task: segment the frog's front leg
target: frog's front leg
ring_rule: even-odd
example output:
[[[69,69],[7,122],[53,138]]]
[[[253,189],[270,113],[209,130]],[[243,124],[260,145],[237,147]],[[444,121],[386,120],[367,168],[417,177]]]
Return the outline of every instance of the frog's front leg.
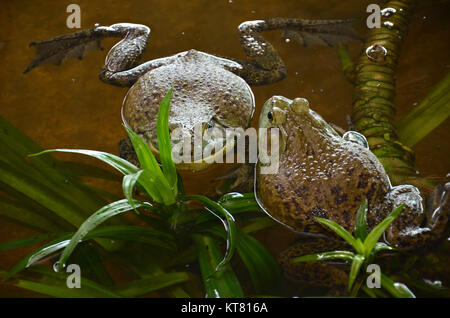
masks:
[[[388,209],[391,210],[403,203],[406,205],[404,209],[386,232],[386,240],[392,245],[404,250],[419,248],[439,240],[443,235],[447,225],[450,206],[450,182],[443,186],[437,186],[428,201],[425,212],[422,205],[422,199],[417,188],[409,185],[396,186],[387,196],[386,204]]]
[[[295,32],[298,31],[298,41],[303,43],[304,46],[309,45],[313,38],[316,37],[315,43],[320,42],[331,46],[339,41],[351,39],[359,39],[359,37],[351,27],[351,20],[310,20],[290,18],[271,18],[264,20],[259,20],[243,22],[238,28],[242,48],[250,60],[249,62],[237,60],[233,59],[242,65],[242,68],[235,71],[235,73],[243,78],[250,85],[263,85],[277,82],[286,77],[287,73],[286,67],[281,57],[273,46],[262,37],[260,33],[272,30],[279,30]]]
[[[223,175],[215,179],[217,181],[224,181],[220,187],[216,188],[216,193],[220,195],[230,192],[237,192],[244,193],[253,192],[254,188],[254,164],[248,163],[239,164],[228,171]]]

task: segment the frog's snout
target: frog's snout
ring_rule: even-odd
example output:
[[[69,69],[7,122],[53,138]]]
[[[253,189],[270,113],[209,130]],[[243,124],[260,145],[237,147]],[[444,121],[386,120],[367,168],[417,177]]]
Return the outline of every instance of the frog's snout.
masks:
[[[291,106],[292,110],[298,114],[304,113],[305,112],[309,112],[310,108],[309,107],[309,103],[307,99],[303,98],[296,98],[292,101]]]

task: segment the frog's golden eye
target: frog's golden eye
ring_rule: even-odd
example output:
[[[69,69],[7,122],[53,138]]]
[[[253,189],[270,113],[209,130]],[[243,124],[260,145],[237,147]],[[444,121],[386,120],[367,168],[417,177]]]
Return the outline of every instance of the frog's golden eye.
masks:
[[[273,117],[271,121],[275,124],[283,124],[286,120],[286,111],[278,107],[273,107],[272,111],[271,112]]]

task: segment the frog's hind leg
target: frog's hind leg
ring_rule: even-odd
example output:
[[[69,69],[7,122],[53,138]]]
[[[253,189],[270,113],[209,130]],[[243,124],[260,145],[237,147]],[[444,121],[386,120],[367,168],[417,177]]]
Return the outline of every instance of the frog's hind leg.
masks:
[[[348,276],[344,270],[335,264],[324,262],[306,262],[290,263],[293,258],[306,255],[337,250],[348,250],[350,247],[343,242],[321,238],[314,238],[299,242],[282,252],[278,259],[285,277],[296,286],[322,288],[327,290],[326,294],[330,296],[343,296],[347,294]]]
[[[306,46],[317,43],[326,44],[331,46],[341,41],[360,38],[351,26],[351,20],[309,20],[290,18],[270,18],[272,19],[250,21],[244,22],[237,28],[240,36],[241,45],[247,56],[250,60],[250,62],[233,60],[241,64],[242,68],[234,72],[242,77],[250,85],[262,85],[277,82],[283,79],[287,74],[287,69],[282,59],[274,47],[262,37],[260,33],[272,30],[281,30],[297,35],[297,41]]]
[[[123,23],[106,26],[95,27],[94,32],[104,37],[120,37],[123,39],[113,46],[108,53],[106,57],[105,62],[99,74],[99,78],[104,82],[120,86],[130,86],[142,75],[149,70],[140,66],[136,66],[144,51],[150,34],[150,28],[144,25]]]
[[[101,71],[98,76],[102,81],[111,84],[121,86],[132,86],[137,79],[145,73],[153,69],[172,62],[177,56],[160,59],[150,61],[137,66],[139,60],[143,54],[150,34],[150,28],[144,25],[124,23],[120,23],[109,26],[98,26],[94,28],[63,35],[47,40],[37,42],[33,42],[29,45],[36,47],[36,56],[24,72],[25,73],[36,67],[46,64],[54,64],[58,65],[70,58],[77,58],[82,59],[89,51],[102,49],[101,44],[101,39],[109,37],[116,37],[123,39],[112,47],[108,53]]]
[[[450,182],[444,186],[438,185],[428,200],[425,211],[423,211],[420,194],[417,188],[409,185],[405,185],[394,187],[392,191],[388,194],[387,204],[392,208],[404,203],[406,207],[404,209],[386,232],[386,238],[389,243],[403,250],[410,250],[426,246],[439,240],[443,235],[446,229],[448,222],[448,216],[450,209]]]

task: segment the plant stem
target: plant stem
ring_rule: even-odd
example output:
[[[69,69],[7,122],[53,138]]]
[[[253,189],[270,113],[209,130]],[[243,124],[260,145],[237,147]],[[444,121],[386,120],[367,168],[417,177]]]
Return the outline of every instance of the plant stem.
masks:
[[[365,276],[362,272],[352,288],[350,295],[350,297],[356,297],[358,294],[359,290],[361,287],[364,280]]]
[[[389,175],[401,175],[407,176],[416,175],[414,152],[400,142],[394,123],[395,109],[395,72],[402,43],[406,33],[413,6],[418,0],[394,0],[387,3],[385,6],[397,10],[389,16],[382,16],[381,27],[372,29],[366,41],[358,62],[356,68],[355,90],[353,100],[352,122],[356,129],[367,137],[371,149],[381,161]]]

